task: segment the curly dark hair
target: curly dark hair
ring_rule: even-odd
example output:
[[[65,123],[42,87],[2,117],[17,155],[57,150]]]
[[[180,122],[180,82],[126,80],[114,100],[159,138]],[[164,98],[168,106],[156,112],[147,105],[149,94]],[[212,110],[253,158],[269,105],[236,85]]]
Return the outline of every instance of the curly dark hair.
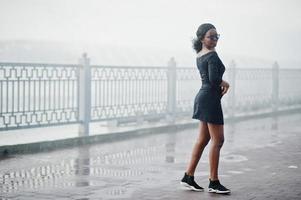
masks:
[[[197,52],[195,53],[197,53],[202,50],[202,45],[201,38],[195,37],[197,38],[192,39],[193,46],[192,44],[193,49]]]
[[[213,27],[215,30],[215,26],[213,24],[209,23],[205,23],[201,24],[198,28],[196,32],[197,37],[192,40],[193,45],[192,46],[193,48],[196,52],[197,53],[202,50],[202,43],[201,41],[204,37],[208,30],[212,29]]]

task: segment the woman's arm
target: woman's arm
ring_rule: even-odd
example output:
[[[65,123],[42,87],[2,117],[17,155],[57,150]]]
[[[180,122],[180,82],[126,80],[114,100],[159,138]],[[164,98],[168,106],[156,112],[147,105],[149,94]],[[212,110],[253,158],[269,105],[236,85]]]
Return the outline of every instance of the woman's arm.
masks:
[[[220,73],[218,64],[219,64],[216,58],[217,57],[213,57],[208,59],[208,72],[209,80],[212,86],[216,87],[217,88],[219,87],[222,82],[222,74]]]
[[[208,63],[208,72],[209,80],[212,86],[216,88],[222,87],[222,95],[223,95],[228,92],[229,87],[229,83],[226,81],[222,80],[222,74],[219,69],[220,69],[219,62],[218,63],[218,58],[214,56],[214,57],[209,58]]]

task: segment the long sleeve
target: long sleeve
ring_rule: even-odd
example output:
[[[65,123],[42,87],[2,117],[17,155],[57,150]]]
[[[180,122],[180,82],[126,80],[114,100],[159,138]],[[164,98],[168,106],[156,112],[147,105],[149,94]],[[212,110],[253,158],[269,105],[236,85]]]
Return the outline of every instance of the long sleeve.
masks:
[[[218,60],[214,55],[213,57],[209,58],[208,61],[208,73],[210,84],[217,88],[218,88],[222,81],[222,74],[219,69],[220,68]]]

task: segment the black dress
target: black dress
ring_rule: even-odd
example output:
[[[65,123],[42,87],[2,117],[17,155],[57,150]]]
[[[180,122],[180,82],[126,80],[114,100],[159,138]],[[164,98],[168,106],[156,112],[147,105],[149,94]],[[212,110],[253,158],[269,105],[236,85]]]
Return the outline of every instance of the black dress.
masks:
[[[224,124],[223,113],[221,103],[222,93],[221,87],[219,86],[222,81],[222,77],[225,71],[225,67],[218,55],[216,51],[212,51],[201,56],[196,58],[197,65],[202,81],[202,85],[196,96],[194,100],[193,112],[192,119],[198,119],[202,121],[211,123],[216,124]]]

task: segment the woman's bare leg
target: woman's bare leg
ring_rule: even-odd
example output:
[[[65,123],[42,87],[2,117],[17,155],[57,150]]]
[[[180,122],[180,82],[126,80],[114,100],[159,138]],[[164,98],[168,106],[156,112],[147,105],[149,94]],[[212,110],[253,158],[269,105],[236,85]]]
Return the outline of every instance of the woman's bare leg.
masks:
[[[194,145],[193,151],[192,153],[190,162],[187,168],[186,173],[191,176],[193,176],[197,165],[199,161],[204,149],[208,143],[210,139],[210,136],[208,126],[206,122],[200,121],[199,126],[199,134],[197,140]]]
[[[211,137],[211,147],[209,153],[210,172],[210,177],[208,177],[212,180],[218,180],[218,168],[219,162],[220,150],[224,142],[224,129],[223,125],[208,123],[209,132]]]

